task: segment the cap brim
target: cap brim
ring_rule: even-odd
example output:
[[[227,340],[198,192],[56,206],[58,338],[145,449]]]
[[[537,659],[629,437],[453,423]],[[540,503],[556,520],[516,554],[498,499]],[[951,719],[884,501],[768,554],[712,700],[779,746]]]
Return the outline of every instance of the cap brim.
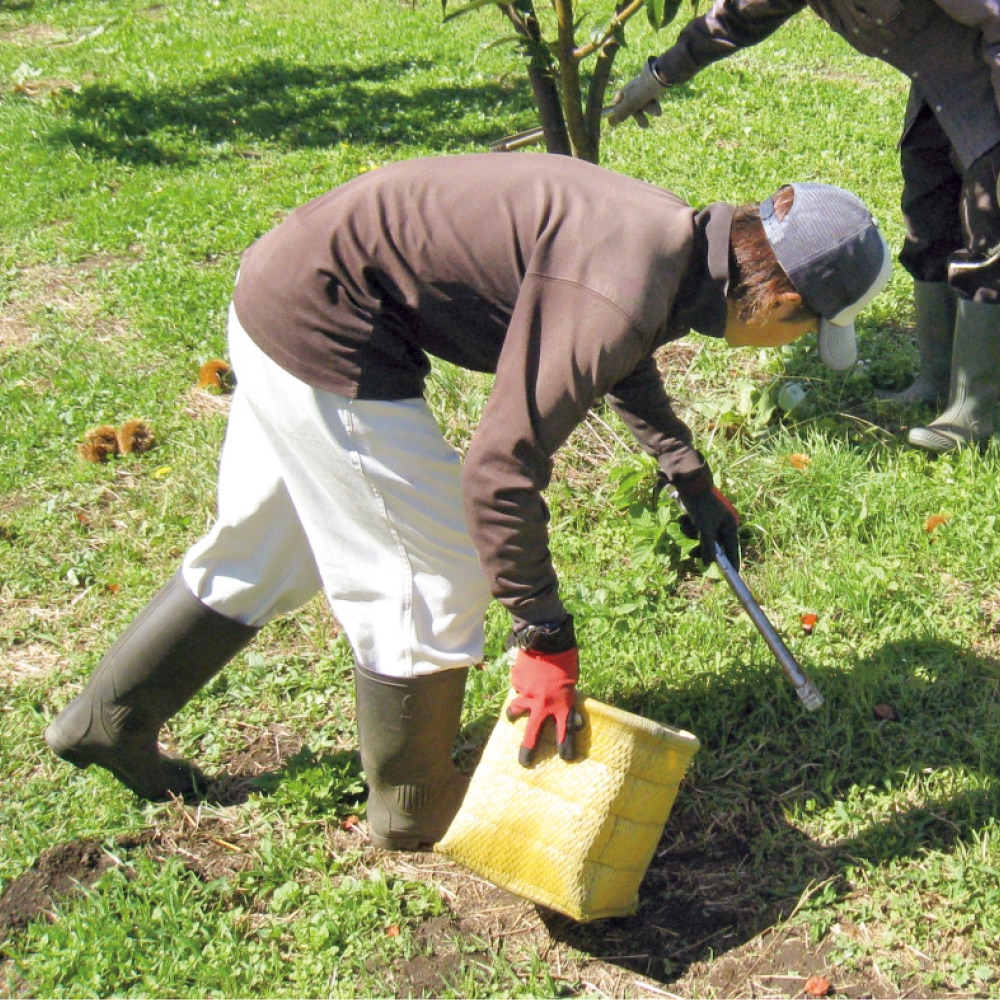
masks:
[[[818,337],[818,346],[820,358],[824,365],[835,372],[850,368],[857,360],[857,348],[854,322],[838,325],[826,319],[821,319]]]

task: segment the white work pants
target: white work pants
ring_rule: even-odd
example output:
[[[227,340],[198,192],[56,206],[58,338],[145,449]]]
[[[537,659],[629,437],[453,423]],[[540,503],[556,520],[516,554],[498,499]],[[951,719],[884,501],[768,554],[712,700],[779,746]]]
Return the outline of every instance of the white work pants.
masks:
[[[257,627],[302,605],[322,588],[362,667],[381,674],[408,677],[476,664],[483,654],[483,617],[491,597],[465,526],[458,455],[444,439],[427,403],[421,398],[396,401],[353,400],[308,386],[276,365],[250,339],[230,309],[230,355],[237,382],[220,462],[217,519],[209,533],[186,553],[181,570],[186,585],[205,605],[233,620]]]

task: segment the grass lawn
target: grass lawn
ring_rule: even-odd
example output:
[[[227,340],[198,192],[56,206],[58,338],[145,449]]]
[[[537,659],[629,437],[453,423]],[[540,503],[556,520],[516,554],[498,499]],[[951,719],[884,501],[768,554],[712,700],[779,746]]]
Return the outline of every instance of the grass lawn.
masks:
[[[819,975],[835,996],[1000,996],[1000,787],[1000,449],[930,458],[904,446],[906,428],[931,415],[878,407],[874,389],[906,385],[914,366],[908,281],[901,270],[861,322],[861,364],[844,375],[824,372],[809,341],[778,351],[733,351],[694,335],[662,352],[667,387],[744,518],[745,578],[826,701],[808,714],[727,586],[684,554],[673,510],[649,511],[650,470],[611,413],[597,409],[561,452],[550,495],[554,553],[582,643],[583,690],[599,699],[695,734],[702,741],[630,918],[579,925],[495,888],[434,854],[388,855],[365,846],[363,778],[357,764],[350,651],[321,600],[270,626],[164,730],[165,743],[213,775],[212,797],[200,805],[140,803],[105,773],[78,772],[49,754],[41,732],[213,518],[215,467],[230,397],[198,385],[201,366],[225,355],[225,311],[241,251],[300,202],[392,159],[485,150],[490,140],[536,124],[520,61],[507,48],[483,46],[508,31],[496,10],[441,24],[440,6],[427,0],[281,0],[277,3],[0,0],[0,607],[0,996],[388,996],[796,997]],[[811,15],[801,15],[774,38],[679,87],[651,130],[624,126],[604,136],[602,164],[671,188],[692,202],[759,200],[787,180],[838,182],[865,197],[897,251],[902,240],[896,146],[907,90],[899,74],[853,54]],[[505,613],[494,607],[488,621],[488,663],[469,681],[463,754],[475,760],[506,695]],[[462,449],[489,389],[489,379],[436,366],[430,396],[449,437]],[[83,462],[77,449],[91,428],[142,419],[155,433],[155,448],[102,463]],[[677,29],[655,35],[637,18],[617,65],[623,81]],[[789,380],[807,389],[806,403],[787,413],[776,402]]]

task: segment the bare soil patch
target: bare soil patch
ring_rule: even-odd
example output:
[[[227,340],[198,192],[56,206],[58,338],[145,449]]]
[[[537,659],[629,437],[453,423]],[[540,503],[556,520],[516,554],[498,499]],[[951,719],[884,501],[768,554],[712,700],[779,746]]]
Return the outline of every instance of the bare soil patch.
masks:
[[[414,955],[384,970],[387,996],[433,997],[454,986],[458,964],[489,970],[500,952],[509,963],[529,962],[536,956],[548,964],[559,996],[710,998],[714,997],[791,998],[807,996],[805,985],[813,976],[827,980],[829,997],[893,999],[908,996],[935,996],[919,988],[921,963],[915,956],[909,982],[891,981],[870,961],[846,971],[835,960],[836,939],[831,935],[813,944],[805,926],[787,918],[795,906],[790,899],[759,910],[745,840],[721,835],[712,850],[687,849],[668,836],[644,883],[639,912],[632,917],[581,924],[506,892],[434,853],[392,854],[363,847],[359,868],[378,868],[402,878],[436,885],[447,903],[447,914],[428,919],[417,928]],[[3,940],[35,920],[50,919],[53,906],[97,881],[112,866],[129,870],[129,861],[139,850],[155,858],[178,857],[203,880],[232,876],[253,862],[253,839],[230,821],[224,808],[210,814],[178,804],[159,827],[117,838],[111,845],[81,840],[53,846],[0,896],[0,965]],[[259,734],[216,787],[239,799],[240,784],[294,752],[298,742],[278,727]],[[331,828],[331,850],[358,850],[361,830]],[[837,928],[840,935],[859,935],[858,928]]]
[[[0,944],[14,931],[22,929],[33,920],[49,916],[54,902],[95,883],[105,871],[112,867],[121,867],[118,858],[102,844],[92,839],[56,845],[44,852],[34,863],[31,868],[11,883],[0,898]],[[151,833],[145,833],[140,837],[121,837],[116,842],[116,846],[124,850],[130,850],[151,839]]]
[[[127,331],[119,324],[100,314],[101,302],[99,294],[91,285],[91,276],[112,262],[110,258],[93,257],[69,266],[34,266],[20,270],[15,285],[0,314],[0,353],[21,347],[30,342],[38,327],[37,317],[44,308],[70,317],[76,329],[91,329],[97,342],[105,342],[127,335]]]
[[[582,924],[502,890],[456,864],[432,853],[385,853],[366,846],[363,828],[329,824],[328,841],[331,852],[356,854],[359,877],[377,868],[398,878],[435,885],[446,903],[446,913],[426,920],[415,930],[415,947],[409,957],[377,971],[384,976],[386,996],[431,998],[457,986],[456,969],[481,970],[486,983],[498,957],[515,966],[541,959],[550,970],[556,995],[619,998],[802,998],[813,976],[827,983],[826,997],[889,999],[955,995],[929,992],[922,984],[931,960],[915,952],[899,961],[890,980],[871,959],[844,965],[842,946],[853,941],[865,946],[865,928],[836,926],[819,941],[811,940],[808,923],[795,915],[803,897],[823,881],[838,883],[844,860],[835,849],[823,849],[761,808],[704,817],[693,807],[672,817],[641,888],[639,910],[634,916]],[[245,746],[212,781],[205,804],[172,803],[155,827],[117,838],[113,843],[73,842],[51,847],[0,896],[0,984],[11,969],[3,960],[3,941],[35,920],[50,920],[54,905],[97,881],[110,866],[120,866],[127,876],[138,851],[160,860],[177,857],[204,881],[234,876],[255,862],[255,837],[234,805],[246,800],[255,778],[282,769],[303,747],[302,739],[284,725],[247,727]],[[768,843],[766,860],[759,857],[762,840]]]
[[[44,24],[34,24],[21,27],[10,31],[0,32],[0,41],[11,44],[17,44],[26,46],[45,45],[64,40],[66,36],[64,32],[50,25]]]

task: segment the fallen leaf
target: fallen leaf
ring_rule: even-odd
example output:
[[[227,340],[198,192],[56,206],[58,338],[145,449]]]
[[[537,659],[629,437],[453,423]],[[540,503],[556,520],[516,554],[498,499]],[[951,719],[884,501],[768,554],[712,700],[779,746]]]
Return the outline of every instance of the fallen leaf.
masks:
[[[172,466],[164,465],[154,470],[153,475],[154,478],[163,478],[169,475],[173,471]]]
[[[341,823],[342,829],[349,831],[353,831],[358,827],[359,821],[358,816],[352,814],[343,818]]]
[[[813,460],[807,455],[803,453],[794,453],[789,456],[789,461],[792,466],[799,470],[803,470],[809,467]]]
[[[814,976],[807,979],[803,988],[805,993],[809,996],[818,997],[822,997],[827,995],[831,988],[830,983],[824,978],[820,976]]]
[[[806,613],[801,616],[801,625],[804,633],[811,635],[818,620],[818,616],[814,613]]]
[[[924,528],[925,532],[932,533],[938,527],[946,523],[949,519],[949,515],[942,513],[938,513],[928,517],[925,523]]]
[[[394,924],[387,927],[385,931],[386,936],[392,937],[399,936],[400,932],[400,927]]]
[[[881,721],[899,721],[899,716],[893,706],[888,703],[878,703],[873,706],[873,714],[875,718]]]

